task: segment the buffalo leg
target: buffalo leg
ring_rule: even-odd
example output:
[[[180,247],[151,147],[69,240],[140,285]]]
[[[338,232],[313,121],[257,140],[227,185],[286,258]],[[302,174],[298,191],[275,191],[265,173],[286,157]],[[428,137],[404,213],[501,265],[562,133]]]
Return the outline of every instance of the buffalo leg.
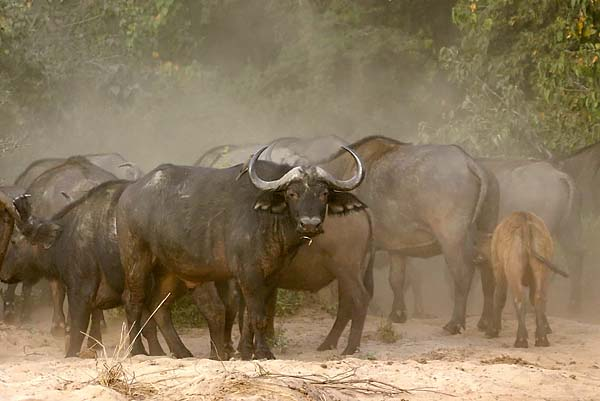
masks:
[[[527,299],[525,296],[525,288],[521,282],[521,280],[510,279],[509,284],[514,300],[514,305],[516,314],[518,321],[518,325],[517,334],[514,346],[518,348],[528,348],[528,335],[526,325],[526,309]],[[514,263],[510,265],[515,265]]]
[[[351,299],[347,299],[344,292],[340,287],[341,284],[338,281],[338,304],[336,316],[336,319],[329,333],[323,342],[317,349],[319,351],[332,350],[337,348],[339,339],[352,316],[352,304]]]
[[[252,339],[254,336],[255,342],[255,347],[254,356],[258,359],[273,359],[275,358],[269,347],[266,334],[268,325],[266,311],[266,304],[267,300],[272,294],[273,288],[265,283],[262,274],[263,269],[251,269],[247,267],[238,270],[246,272],[247,276],[239,284],[247,306],[248,316],[244,323],[241,345],[241,358],[247,360],[251,358],[251,349]]]
[[[566,255],[569,267],[570,280],[569,312],[576,313],[581,310],[583,286],[582,287],[583,269],[583,254],[576,251],[567,251]]]
[[[31,321],[32,307],[32,296],[33,282],[22,282],[22,305],[20,318],[21,322],[27,322]]]
[[[49,282],[51,291],[54,309],[51,328],[51,334],[56,337],[64,336],[66,328],[66,321],[63,308],[65,297],[65,289],[62,283],[57,280],[50,280]]]
[[[546,347],[550,345],[546,335],[549,334],[549,327],[546,315],[546,298],[548,283],[548,274],[540,274],[546,267],[536,260],[533,260],[529,262],[533,264],[532,269],[534,272],[534,283],[536,284],[530,286],[530,295],[533,300],[533,304],[535,308],[536,322],[535,345],[536,346]]]
[[[148,344],[149,355],[154,356],[164,356],[165,353],[160,344],[158,337],[157,325],[153,318],[149,318],[150,313],[145,307],[142,312],[142,320],[145,324],[142,329],[142,334],[146,340]]]
[[[492,318],[486,330],[486,336],[490,338],[498,337],[501,327],[501,323],[502,313],[505,306],[507,295],[507,282],[506,278],[503,274],[496,275],[495,280],[493,303],[493,309]]]
[[[275,319],[277,300],[278,291],[276,288],[272,293],[272,295],[267,299],[266,306],[266,313],[267,323],[266,334],[267,338],[271,339],[271,340],[275,338]]]
[[[11,324],[15,322],[16,310],[16,305],[15,301],[16,297],[16,288],[18,284],[9,284],[6,290],[3,295],[3,303],[4,323]],[[24,287],[25,283],[22,284]]]
[[[183,343],[175,329],[172,320],[170,308],[176,297],[185,292],[185,289],[180,281],[174,275],[165,275],[157,278],[152,299],[150,303],[151,310],[155,310],[154,319],[166,342],[173,356],[177,358],[183,358],[192,357],[192,354]],[[161,307],[156,309],[163,300],[165,300]]]
[[[192,297],[200,312],[208,323],[210,336],[210,359],[217,360],[227,360],[229,357],[225,349],[224,334],[225,336],[225,319],[226,309],[213,282],[209,282],[195,288],[192,292]]]
[[[224,333],[225,350],[228,355],[232,356],[235,352],[232,339],[232,331],[238,311],[240,299],[234,280],[228,280],[225,282],[215,282],[216,287],[220,297],[225,306],[226,313],[225,314],[225,335]]]
[[[145,350],[139,335],[142,325],[141,319],[146,299],[146,293],[153,266],[152,261],[152,256],[148,249],[147,245],[141,241],[133,237],[131,233],[125,228],[118,227],[124,237],[128,237],[127,246],[120,245],[121,259],[124,268],[125,278],[125,289],[123,295],[129,334],[131,343],[131,355],[147,354]]]
[[[469,291],[471,286],[474,272],[473,260],[472,253],[468,252],[466,244],[471,244],[472,242],[468,234],[465,236],[455,232],[438,235],[441,240],[442,249],[449,270],[454,281],[454,307],[451,319],[443,328],[451,334],[456,334],[466,327],[466,309]]]
[[[483,306],[482,315],[477,325],[478,329],[484,332],[490,324],[493,318],[494,310],[494,279],[492,267],[489,263],[483,263],[480,268],[481,281],[483,293]]]
[[[103,320],[103,313],[101,309],[93,309],[91,313],[91,322],[89,334],[87,341],[87,347],[93,350],[97,349],[102,343],[102,334],[101,323]]]
[[[73,293],[69,294],[69,300],[68,304],[71,321],[71,325],[69,333],[68,346],[66,357],[74,357],[78,355],[81,349],[81,346],[83,342],[84,335],[87,331],[89,325],[91,310],[90,303]]]
[[[353,283],[346,283],[342,286],[340,286],[340,292],[346,292],[344,298],[348,298],[352,303],[352,318],[349,336],[347,346],[342,353],[344,355],[349,355],[353,354],[359,350],[369,303],[371,298],[367,290],[362,284],[362,279]]]
[[[404,295],[406,275],[406,258],[396,253],[390,252],[389,282],[394,294],[392,309],[389,316],[390,320],[395,323],[404,323],[406,320],[406,309]]]
[[[429,316],[424,309],[424,304],[422,291],[423,287],[423,277],[422,270],[417,267],[413,264],[407,263],[406,270],[405,289],[411,288],[414,299],[414,312],[413,316],[416,318],[425,318]]]

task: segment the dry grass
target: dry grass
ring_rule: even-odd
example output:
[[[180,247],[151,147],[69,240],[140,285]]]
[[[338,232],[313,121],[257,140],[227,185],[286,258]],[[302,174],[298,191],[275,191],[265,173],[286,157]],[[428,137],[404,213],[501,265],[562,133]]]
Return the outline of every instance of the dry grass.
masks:
[[[151,384],[137,382],[135,372],[129,372],[124,366],[124,362],[130,355],[134,341],[140,336],[142,331],[158,310],[170,296],[170,292],[155,309],[130,342],[129,341],[131,330],[128,331],[125,323],[122,324],[119,341],[112,354],[113,355],[109,355],[105,346],[96,339],[83,332],[85,336],[95,341],[100,350],[100,356],[96,358],[97,377],[90,381],[91,384],[97,384],[109,388],[134,399],[143,399],[147,397],[158,393],[158,388]]]
[[[381,319],[381,320],[376,331],[376,338],[377,340],[386,344],[391,344],[397,342],[401,337],[395,330],[393,326],[391,321],[387,319]]]

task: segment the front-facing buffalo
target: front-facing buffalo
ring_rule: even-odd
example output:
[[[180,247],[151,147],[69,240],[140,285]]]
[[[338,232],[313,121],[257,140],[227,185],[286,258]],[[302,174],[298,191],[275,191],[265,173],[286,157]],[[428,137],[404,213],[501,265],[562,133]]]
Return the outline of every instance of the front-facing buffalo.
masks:
[[[340,214],[365,207],[360,201],[347,192],[357,187],[364,177],[364,170],[358,155],[346,148],[357,164],[357,173],[348,180],[338,180],[319,167],[290,167],[257,160],[265,147],[254,155],[248,164],[248,174],[238,179],[240,166],[224,169],[162,165],[127,188],[120,199],[117,212],[117,221],[120,251],[125,273],[126,288],[124,296],[128,323],[133,341],[132,354],[144,353],[143,345],[135,335],[139,330],[142,307],[150,295],[150,306],[157,306],[166,297],[165,304],[156,312],[155,319],[161,330],[172,353],[177,357],[192,356],[172,327],[169,306],[172,299],[168,296],[179,278],[191,288],[207,281],[222,281],[233,277],[237,280],[247,304],[249,317],[243,336],[255,331],[255,358],[274,358],[265,340],[266,321],[265,302],[275,287],[274,274],[287,266],[300,246],[323,231],[322,225],[327,213]],[[156,281],[151,294],[146,293],[151,274],[155,275]],[[251,350],[247,349],[241,351],[244,359],[252,358]]]

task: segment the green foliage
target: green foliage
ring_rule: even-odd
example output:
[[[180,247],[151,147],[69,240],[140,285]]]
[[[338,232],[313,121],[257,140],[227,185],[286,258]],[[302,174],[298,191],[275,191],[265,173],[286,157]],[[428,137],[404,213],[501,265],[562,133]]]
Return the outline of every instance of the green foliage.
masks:
[[[26,135],[44,148],[83,137],[90,148],[103,144],[103,130],[136,124],[146,136],[163,121],[189,121],[192,126],[208,120],[218,121],[209,130],[245,131],[251,118],[255,132],[278,132],[280,136],[334,134],[354,139],[374,132],[410,140],[416,136],[423,142],[455,142],[480,155],[544,155],[544,147],[564,152],[600,139],[600,6],[598,0],[367,0],[359,2],[350,0],[150,0],[58,1],[0,0],[0,125],[12,136]],[[116,123],[106,128],[107,114]],[[97,129],[94,136],[83,131]]]
[[[459,0],[453,11],[453,18],[461,33],[461,44],[442,49],[440,56],[443,66],[449,71],[451,78],[464,92],[463,100],[454,111],[446,115],[446,124],[433,130],[425,126],[421,133],[424,140],[429,140],[432,136],[459,143],[478,153],[500,155],[539,155],[541,150],[536,144],[542,142],[550,149],[566,151],[600,140],[600,75],[598,59],[600,54],[600,4],[595,0],[575,0],[571,1],[543,0],[534,2],[523,0]]]
[[[267,342],[270,347],[273,348],[280,353],[286,353],[289,345],[290,344],[289,340],[286,335],[286,330],[279,326],[277,326],[273,335],[273,337],[267,338]]]
[[[194,328],[206,326],[206,322],[201,315],[190,294],[188,293],[182,297],[181,297],[174,302],[171,308],[172,318],[173,322],[176,327]]]
[[[300,310],[304,303],[305,299],[305,294],[299,291],[296,291],[280,289],[277,295],[276,316],[290,316],[296,314]]]

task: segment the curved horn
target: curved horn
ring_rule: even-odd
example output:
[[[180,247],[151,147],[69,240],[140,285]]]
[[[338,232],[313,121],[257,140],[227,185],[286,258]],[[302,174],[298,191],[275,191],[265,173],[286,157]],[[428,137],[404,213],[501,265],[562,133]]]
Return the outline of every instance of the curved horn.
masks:
[[[356,153],[351,149],[345,146],[341,148],[350,153],[357,165],[357,171],[355,175],[351,178],[347,180],[339,180],[333,177],[326,171],[319,167],[316,168],[319,177],[331,185],[333,189],[340,191],[350,191],[354,189],[360,185],[363,180],[365,176],[365,170],[362,162]]]
[[[6,209],[10,215],[17,223],[22,223],[23,219],[16,205],[16,204],[21,198],[25,198],[29,196],[28,194],[22,194],[15,197],[14,198],[8,195],[0,188],[0,206]]]
[[[301,179],[303,176],[303,171],[301,167],[295,167],[287,172],[287,173],[277,180],[271,181],[265,181],[258,177],[254,167],[256,161],[268,146],[265,146],[257,151],[252,157],[248,166],[248,172],[251,182],[259,189],[265,191],[276,191],[281,189],[295,179]]]
[[[125,162],[123,163],[118,165],[119,168],[128,167],[133,167],[133,163],[129,162]]]

